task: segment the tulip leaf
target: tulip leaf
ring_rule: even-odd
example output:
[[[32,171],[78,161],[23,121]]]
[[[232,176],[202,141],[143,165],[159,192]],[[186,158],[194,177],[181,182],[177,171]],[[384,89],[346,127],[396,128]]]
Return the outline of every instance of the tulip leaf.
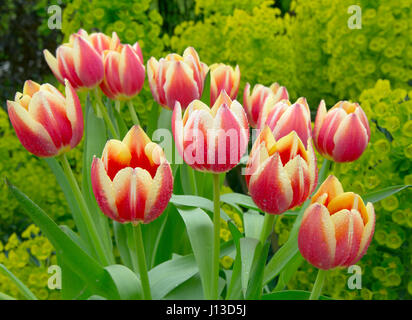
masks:
[[[233,266],[233,271],[230,278],[230,283],[228,287],[226,298],[227,300],[238,299],[243,298],[241,288],[242,290],[241,283],[241,276],[242,266],[240,246],[240,240],[242,237],[242,235],[236,226],[230,221],[228,223],[228,227],[232,235],[233,240],[235,244],[236,250],[236,255]]]
[[[107,299],[101,296],[97,295],[93,295],[91,296],[86,300],[107,300]]]
[[[264,219],[264,216],[253,210],[250,210],[245,213],[244,212],[243,218],[244,224],[245,236],[249,238],[253,238],[259,240],[260,235],[262,231]]]
[[[304,259],[300,253],[299,250],[287,264],[280,274],[275,288],[272,292],[283,290],[286,286],[295,273],[297,271],[304,261]]]
[[[10,296],[2,292],[0,292],[0,301],[3,300],[16,300],[16,298]]]
[[[197,196],[185,195],[177,195],[173,194],[171,200],[169,201],[175,205],[175,206],[184,207],[189,207],[200,208],[207,211],[212,213],[214,210],[214,206],[212,201],[206,198],[201,197]],[[221,218],[225,220],[226,221],[230,220],[230,218],[223,209],[220,210],[221,214]]]
[[[88,98],[86,101],[86,116],[84,146],[82,164],[82,192],[87,204],[91,215],[97,229],[100,240],[103,242],[106,255],[109,259],[110,263],[114,263],[113,248],[108,221],[108,220],[102,213],[95,199],[92,188],[91,181],[91,166],[94,156],[101,157],[102,152],[107,140],[106,130],[104,121],[96,116]]]
[[[263,279],[265,263],[266,262],[270,246],[270,242],[268,241],[262,246],[260,242],[255,253],[255,257],[252,266],[250,278],[246,294],[246,299],[251,300],[255,300],[260,299],[261,295],[262,295]]]
[[[210,102],[211,81],[210,70],[209,70],[206,75],[205,78],[203,92],[200,100],[208,106],[213,107],[211,106],[210,106],[211,100]]]
[[[191,168],[188,164],[184,163],[180,166],[180,175],[182,187],[184,194],[191,195],[198,195],[197,187],[194,169]]]
[[[158,265],[149,271],[149,278],[152,294],[152,298],[155,300],[162,299],[173,290],[186,281],[198,272],[198,270],[194,256],[192,254],[187,256],[180,256],[167,261]]]
[[[384,199],[394,194],[410,187],[412,187],[412,185],[395,185],[397,186],[393,186],[387,187],[383,189],[369,193],[363,196],[363,199],[365,203],[370,202],[374,203]]]
[[[47,237],[56,250],[56,254],[62,258],[65,264],[93,289],[95,293],[112,299],[120,299],[119,293],[109,273],[93,258],[79,247],[67,234],[63,232],[53,220],[38,206],[16,187],[6,180],[9,189],[22,206],[27,214],[41,230],[43,234]]]
[[[9,270],[2,264],[0,264],[0,274],[1,274],[11,280],[13,283],[24,297],[29,300],[38,300],[38,299],[31,291],[27,286],[22,283],[20,279],[19,279]]]
[[[211,261],[213,261],[213,224],[209,216],[200,208],[193,208],[187,209],[177,208],[181,216],[185,223],[192,248],[199,270],[205,297],[208,297],[212,296],[211,288],[212,282],[212,269],[210,266]]]
[[[257,249],[260,244],[259,240],[252,238],[241,238],[239,242],[240,242],[241,267],[241,286],[244,297],[246,297],[246,293],[248,286],[249,280],[251,273],[252,265],[255,258],[255,253]]]
[[[58,161],[54,158],[46,158],[44,159],[51,169],[55,176],[57,181],[61,188],[63,192],[74,220],[76,226],[82,239],[83,239],[88,248],[87,252],[92,255],[96,256],[89,234],[87,227],[84,221],[72,189]]]
[[[286,291],[282,291],[266,294],[262,296],[262,300],[308,300],[311,293],[312,292],[300,290],[284,290]],[[330,298],[325,296],[321,296],[320,295],[319,300],[334,300]]]
[[[263,211],[259,209],[250,196],[244,194],[238,193],[229,193],[221,195],[221,201],[230,205],[234,207],[240,206],[245,208],[255,210],[264,213]],[[297,209],[295,210],[289,210],[282,214],[287,215],[297,215]]]
[[[127,236],[127,230],[126,230],[129,226],[125,224],[122,224],[116,221],[113,221],[113,229],[115,238],[116,246],[119,252],[121,260],[124,265],[129,268],[133,268],[132,264],[131,255],[127,241],[128,237]]]
[[[147,135],[152,139],[153,132],[156,130],[159,118],[160,113],[163,108],[157,103],[153,101],[152,107],[151,107],[149,115],[148,123],[146,131]]]
[[[137,276],[133,271],[126,267],[122,265],[111,265],[104,268],[110,275],[114,282],[119,293],[120,299],[129,300],[138,300],[142,299],[142,292],[141,283]]]

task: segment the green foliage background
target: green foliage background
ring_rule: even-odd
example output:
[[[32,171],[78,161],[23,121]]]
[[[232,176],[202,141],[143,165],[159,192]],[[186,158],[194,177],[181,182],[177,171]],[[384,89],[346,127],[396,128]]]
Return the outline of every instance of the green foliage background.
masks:
[[[27,1],[25,14],[31,16],[36,32],[34,51],[39,52],[44,48],[54,51],[58,44],[81,27],[88,31],[117,32],[122,42],[132,43],[139,41],[146,62],[152,56],[159,58],[172,51],[181,54],[187,46],[194,46],[205,63],[223,62],[233,65],[239,64],[241,71],[240,102],[245,82],[269,85],[276,81],[288,88],[292,101],[301,95],[306,97],[314,113],[321,98],[330,106],[342,99],[360,102],[370,120],[371,130],[371,141],[364,155],[356,163],[334,166],[334,172],[341,180],[345,189],[364,194],[376,189],[391,185],[412,183],[412,119],[411,115],[412,77],[412,0],[386,1],[359,0],[355,3],[362,8],[362,29],[348,29],[348,7],[354,3],[349,0],[281,1],[253,0],[177,0],[167,1],[135,0],[131,1],[87,0],[63,1],[63,33],[47,29],[47,7],[55,1]],[[411,193],[409,189],[376,204],[377,223],[375,237],[367,254],[359,264],[363,270],[363,290],[348,290],[346,284],[349,274],[344,270],[336,270],[330,273],[324,293],[335,298],[356,299],[412,299],[412,229]],[[20,144],[9,124],[7,114],[0,109],[0,170],[2,179],[6,175],[59,223],[71,224],[70,215],[62,193],[46,163],[29,154]],[[30,252],[31,241],[42,236],[35,233],[29,239],[22,234],[30,223],[1,183],[0,188],[0,261],[13,261],[14,252]],[[41,82],[54,81],[45,63],[36,54],[30,68],[26,68],[18,76],[8,79],[2,93],[3,106],[22,86],[24,80],[30,78]],[[7,1],[9,12],[1,16],[0,46],[9,48],[0,52],[0,66],[4,66],[6,62],[28,64],[26,56],[15,62],[7,43],[14,30],[10,26],[21,13],[18,7]],[[311,266],[305,262],[286,288],[310,290],[316,274]],[[144,88],[135,101],[140,119],[145,123],[154,103],[146,80]],[[289,217],[281,217],[276,224],[275,247],[286,241],[292,221]],[[47,272],[45,264],[37,263],[20,266],[22,279],[35,268],[43,275]],[[81,146],[68,154],[76,171],[80,172]],[[41,291],[39,297],[58,298],[45,289],[44,281],[41,285],[28,281],[29,287]],[[16,289],[5,281],[0,290],[13,296]],[[24,44],[24,36],[20,36],[16,43]],[[221,261],[229,269],[231,261]],[[228,234],[223,232],[221,237],[227,240]],[[52,253],[48,252],[47,259],[52,259]]]

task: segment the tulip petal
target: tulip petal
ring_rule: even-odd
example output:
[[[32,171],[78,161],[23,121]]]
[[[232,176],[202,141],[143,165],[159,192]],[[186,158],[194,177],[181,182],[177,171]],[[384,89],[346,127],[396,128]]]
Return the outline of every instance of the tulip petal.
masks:
[[[361,259],[366,252],[369,246],[373,236],[375,228],[375,219],[376,221],[374,208],[372,203],[368,202],[366,206],[367,215],[368,219],[363,231],[363,232],[359,248],[359,252],[354,260],[354,264],[355,263]]]
[[[163,87],[165,94],[166,102],[169,107],[174,106],[176,101],[180,102],[182,107],[185,108],[194,100],[199,98],[200,96],[197,84],[193,77],[193,70],[185,63],[181,61],[175,61],[171,63],[166,72],[166,80]]]
[[[46,62],[50,68],[56,78],[60,83],[64,83],[64,78],[61,73],[59,69],[58,61],[46,48],[43,52]]]
[[[82,82],[77,75],[76,70],[74,65],[73,48],[68,46],[62,45],[58,47],[56,53],[57,57],[58,67],[62,77],[62,83],[64,83],[64,79],[68,79],[74,88],[77,89],[82,86]]]
[[[165,209],[172,195],[173,187],[173,175],[169,164],[165,160],[159,166],[148,194],[145,211],[144,223],[148,223],[152,221],[158,217]]]
[[[66,114],[71,124],[72,132],[72,136],[70,142],[71,149],[78,145],[82,138],[84,129],[84,123],[83,114],[81,106],[80,101],[76,92],[68,80],[66,78],[65,82],[66,86],[65,90],[66,98]]]
[[[331,175],[330,174],[327,178],[321,185],[317,191],[312,197],[311,203],[319,202],[320,203],[326,206],[330,203],[330,201],[337,197],[339,195],[344,193],[343,187],[342,186],[340,182],[335,176]],[[322,197],[325,193],[327,197]]]
[[[135,52],[130,45],[126,45],[122,50],[119,66],[119,74],[121,85],[121,90],[122,94],[128,97],[132,97],[138,93],[142,88],[144,80],[145,74],[145,69],[138,56]]]
[[[132,157],[127,145],[118,140],[112,139],[106,142],[102,155],[102,162],[104,163],[104,167],[110,179],[113,180],[117,173],[122,169],[129,166]]]
[[[363,152],[366,148],[368,144],[369,139],[367,131],[363,125],[359,118],[355,113],[351,113],[343,120],[335,134],[333,139],[334,143],[333,154],[333,159],[338,162],[342,162],[353,161],[359,158]]]
[[[272,214],[278,214],[282,213],[288,209],[293,199],[293,192],[290,180],[286,172],[283,167],[279,154],[276,153],[265,161],[259,168],[255,174],[251,176],[249,183],[249,191],[252,198],[259,208],[265,212]]]
[[[306,200],[309,195],[310,187],[311,187],[310,182],[309,171],[307,163],[298,155],[287,163],[284,168],[290,179],[293,192],[293,198],[290,208],[292,208],[302,203]]]
[[[111,181],[105,170],[104,165],[101,159],[94,157],[91,168],[91,180],[93,192],[95,196],[97,202],[102,212],[110,218],[120,222],[115,202],[115,190]]]
[[[53,142],[49,134],[46,130],[40,123],[33,119],[29,112],[17,102],[11,101],[7,101],[9,117],[17,136],[24,147],[30,152],[40,157],[49,157],[57,155],[59,151]]]
[[[120,221],[144,221],[145,207],[149,192],[153,181],[151,176],[148,171],[138,167],[134,169],[130,167],[126,167],[118,172],[113,180],[113,186],[116,191],[116,205],[118,212]]]
[[[327,270],[334,266],[335,253],[336,249],[335,228],[328,211],[325,206],[316,203],[309,206],[306,210],[303,216],[298,236],[298,242],[299,250],[303,257],[313,265],[318,268]]]

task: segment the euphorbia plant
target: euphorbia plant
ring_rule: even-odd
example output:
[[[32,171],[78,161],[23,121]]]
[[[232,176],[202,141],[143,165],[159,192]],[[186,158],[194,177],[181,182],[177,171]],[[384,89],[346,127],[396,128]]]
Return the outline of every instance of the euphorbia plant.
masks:
[[[145,132],[134,117],[135,126],[128,129],[118,111],[119,101],[128,100],[138,94],[143,84],[145,70],[139,45],[121,44],[115,33],[110,37],[100,33],[89,34],[81,30],[70,38],[69,43],[57,49],[57,59],[45,50],[46,60],[59,81],[65,84],[66,96],[50,85],[40,85],[29,81],[8,105],[10,119],[23,146],[38,157],[45,157],[63,190],[74,218],[76,229],[58,226],[47,214],[18,189],[9,183],[12,192],[54,246],[63,275],[62,297],[68,299],[104,298],[109,299],[159,299],[175,297],[218,299],[274,299],[285,278],[273,289],[271,281],[285,271],[290,278],[296,268],[293,263],[300,253],[315,266],[324,269],[356,263],[365,253],[373,234],[375,217],[372,203],[405,188],[398,186],[362,196],[343,191],[337,179],[331,176],[324,182],[333,161],[352,161],[359,157],[367,145],[370,133],[368,121],[357,104],[342,102],[328,112],[322,103],[315,124],[313,138],[318,151],[327,158],[318,174],[313,146],[309,108],[304,97],[291,105],[286,89],[275,84],[268,88],[257,84],[250,97],[248,84],[245,89],[243,106],[235,100],[239,84],[240,70],[219,64],[210,68],[202,63],[194,48],[187,48],[183,55],[171,54],[160,60],[150,58],[147,66],[149,82],[155,101],[170,111],[160,116],[156,113],[149,114],[149,123],[159,123],[159,128],[172,128],[174,140],[170,139],[157,144]],[[236,193],[220,195],[221,177],[240,163],[248,145],[250,125],[261,129],[253,146],[245,170],[250,196]],[[295,215],[296,219],[287,242],[267,261],[270,244],[267,240],[271,232],[275,217],[280,214]],[[79,144],[85,130],[81,186],[72,171],[65,154]],[[221,202],[229,205],[243,217],[244,232],[239,230],[221,209]],[[98,107],[92,108],[90,98],[82,106],[75,89],[93,90]],[[185,164],[175,165],[162,149],[174,144]],[[231,241],[220,243],[220,219],[226,220],[232,236]],[[223,273],[218,262],[222,255],[234,257],[233,270]],[[311,297],[319,297],[323,275],[322,270]],[[109,99],[116,100],[114,110],[109,101],[102,103],[100,88]],[[202,185],[203,192],[194,196],[186,191]],[[293,292],[294,298],[309,298],[309,292]],[[23,284],[19,282],[18,287],[29,297],[34,297]],[[191,249],[178,250],[188,238]],[[196,171],[189,176],[185,166],[189,166]],[[133,118],[135,106],[128,102]],[[14,282],[18,280],[6,272]]]

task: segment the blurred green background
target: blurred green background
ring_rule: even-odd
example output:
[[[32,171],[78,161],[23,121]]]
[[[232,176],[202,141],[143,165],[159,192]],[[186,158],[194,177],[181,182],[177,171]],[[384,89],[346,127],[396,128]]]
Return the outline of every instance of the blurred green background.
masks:
[[[269,85],[275,81],[287,87],[292,101],[301,96],[307,97],[313,116],[321,99],[325,99],[329,108],[339,100],[359,101],[365,111],[371,124],[371,142],[362,157],[354,163],[335,166],[333,171],[341,180],[345,189],[364,194],[386,186],[412,183],[412,90],[412,0],[385,1],[349,0],[280,1],[256,0],[91,0],[59,1],[3,0],[0,5],[0,94],[2,109],[0,113],[0,170],[2,179],[6,176],[49,213],[56,222],[74,226],[64,197],[46,163],[29,154],[20,144],[11,127],[6,112],[6,99],[13,99],[15,91],[21,91],[25,79],[57,84],[43,58],[42,50],[46,48],[52,52],[72,33],[83,27],[88,31],[117,32],[122,42],[129,43],[139,41],[146,62],[152,56],[159,58],[170,52],[182,53],[187,46],[195,47],[202,61],[208,64],[219,62],[241,66],[241,84],[238,98],[241,102],[245,83]],[[366,255],[359,264],[363,269],[362,290],[348,290],[346,270],[335,270],[329,276],[324,294],[337,299],[412,299],[412,231],[411,188],[378,202],[375,207],[377,218],[375,237]],[[26,217],[3,183],[0,183],[0,263],[4,264],[29,286],[38,297],[53,299],[59,298],[58,292],[47,289],[47,266],[56,262],[52,247]],[[286,286],[291,289],[310,290],[316,274],[314,269],[306,262]],[[136,99],[140,119],[144,124],[154,102],[146,81],[143,91]],[[277,247],[286,241],[292,222],[291,217],[283,216],[276,223],[273,245]],[[62,8],[62,30],[48,29],[48,6],[56,4]],[[362,11],[362,29],[350,29],[348,7],[354,4],[359,5]],[[0,276],[0,291],[19,297],[17,289],[4,277]],[[68,155],[74,169],[81,173],[81,146]],[[248,192],[230,179],[235,179],[232,173],[228,182],[236,192]]]

